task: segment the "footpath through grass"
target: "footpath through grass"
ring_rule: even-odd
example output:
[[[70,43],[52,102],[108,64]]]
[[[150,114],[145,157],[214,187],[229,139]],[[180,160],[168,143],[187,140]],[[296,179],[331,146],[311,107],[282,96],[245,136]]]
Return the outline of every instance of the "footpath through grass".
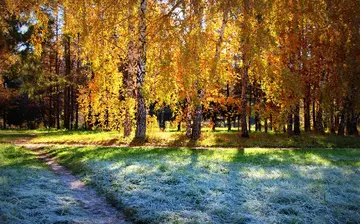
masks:
[[[178,147],[252,147],[285,148],[360,148],[360,137],[346,136],[343,137],[330,135],[318,135],[311,133],[303,133],[299,136],[290,136],[284,133],[274,134],[276,133],[265,133],[255,132],[251,133],[249,139],[241,138],[237,132],[230,132],[222,131],[214,132],[205,129],[200,140],[196,142],[191,141],[186,137],[184,132],[168,131],[165,132],[157,131],[150,132],[145,142],[141,142],[133,141],[133,136],[129,138],[123,138],[119,132],[85,131],[59,131],[55,130],[51,131],[42,130],[28,131],[0,131],[0,142],[10,142],[17,139],[26,138],[31,139],[31,143],[70,144],[88,144],[111,145],[122,145],[122,144],[155,146]]]
[[[358,223],[360,219],[360,150],[275,150],[269,149],[209,150],[137,148],[66,147],[57,146],[45,149],[51,154],[58,157],[59,161],[101,192],[114,205],[123,211],[127,217],[133,221],[148,223]]]
[[[51,171],[44,165],[30,152],[24,149],[10,145],[0,144],[0,223],[19,223],[23,224],[46,223],[101,223],[101,220],[97,220],[96,216],[84,208],[82,204],[75,198],[72,191]]]

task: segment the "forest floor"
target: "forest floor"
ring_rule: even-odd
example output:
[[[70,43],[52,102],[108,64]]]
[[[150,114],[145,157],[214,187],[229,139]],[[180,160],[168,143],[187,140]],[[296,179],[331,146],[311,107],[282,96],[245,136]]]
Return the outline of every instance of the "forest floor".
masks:
[[[73,140],[93,137],[89,144],[96,144],[100,137],[109,136],[109,133],[67,133],[48,135],[40,133],[26,132],[0,132],[0,141],[22,144],[28,148],[41,147],[43,159],[54,158],[63,166],[70,170],[77,180],[94,189],[126,217],[128,222],[157,223],[360,223],[360,149],[339,149],[349,145],[356,146],[357,142],[352,142],[351,136],[342,147],[330,149],[313,149],[302,147],[302,150],[271,148],[228,148],[221,150],[214,148],[199,149],[172,147],[152,147],[147,144],[135,147],[91,146],[84,146],[82,142]],[[78,204],[78,200],[70,201],[76,196],[66,183],[55,189],[61,178],[36,161],[36,172],[26,164],[18,171],[8,172],[7,161],[21,157],[17,153],[28,155],[32,158],[37,156],[22,148],[2,144],[6,149],[0,160],[0,182],[2,190],[0,194],[2,204],[0,208],[0,217],[13,223],[26,219],[31,223],[37,215],[46,221],[61,220],[85,222],[92,219],[86,208]],[[38,198],[45,200],[49,211],[35,209],[36,214],[29,213],[29,203],[40,204]],[[57,212],[63,216],[58,217],[56,211],[64,207],[61,200],[50,200],[46,198],[62,198],[65,193],[67,199],[65,212]],[[70,145],[60,144],[56,136],[61,136],[63,142]],[[35,188],[27,191],[33,181]],[[39,192],[46,192],[47,195],[37,196]],[[8,156],[3,155],[14,152],[15,154]],[[25,191],[28,197],[22,197]]]

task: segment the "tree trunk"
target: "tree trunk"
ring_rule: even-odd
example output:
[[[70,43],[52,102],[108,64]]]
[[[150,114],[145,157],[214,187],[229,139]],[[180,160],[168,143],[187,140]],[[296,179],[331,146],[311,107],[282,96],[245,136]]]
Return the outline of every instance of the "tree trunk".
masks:
[[[53,89],[51,84],[52,80],[51,81],[51,77],[50,75],[50,80],[48,81],[50,81],[49,94],[49,120],[48,118],[49,122],[49,128],[52,128],[53,127],[52,116],[52,103],[53,105],[52,100],[53,102],[52,97],[52,89]],[[50,63],[50,73],[51,75],[52,70],[51,69],[51,61]]]
[[[194,0],[190,2],[192,2],[194,9],[194,13],[197,19],[197,25],[194,26],[197,28],[197,37],[195,37],[195,52],[194,59],[196,62],[196,66],[195,73],[197,76],[195,83],[195,87],[197,91],[197,98],[195,102],[195,110],[193,115],[192,138],[194,140],[199,140],[201,133],[202,111],[203,92],[202,81],[197,77],[201,77],[201,70],[199,66],[200,62],[200,54],[203,47],[203,40],[202,42],[203,34],[202,28],[203,20],[203,8],[198,0]],[[218,60],[220,53],[220,45],[222,40],[220,38],[218,41],[217,53],[216,51],[215,59]],[[222,38],[222,36],[219,37]]]
[[[345,119],[344,112],[342,112],[340,118],[340,120],[338,132],[338,136],[344,136],[345,123]]]
[[[231,121],[231,117],[229,114],[227,117],[227,127],[228,127],[227,131],[230,132],[232,127]]]
[[[259,131],[259,115],[257,111],[255,113],[255,131]]]
[[[69,129],[70,129],[70,88],[68,84],[68,83],[65,84],[64,93],[64,128]],[[66,81],[68,81],[70,73],[71,73],[71,67],[70,48],[70,38],[71,37],[67,36],[65,38],[65,77]]]
[[[331,103],[330,108],[330,132],[331,134],[335,134],[336,132],[335,133],[336,127],[335,122],[334,109],[334,105],[335,104]]]
[[[56,88],[57,92],[56,97],[56,125],[57,129],[60,129],[60,100],[59,85],[57,84]]]
[[[320,102],[318,108],[316,115],[316,127],[317,127],[316,129],[318,133],[324,134],[323,118],[323,113]]]
[[[55,53],[55,64],[56,82],[57,80],[56,87],[56,101],[55,105],[56,115],[56,128],[59,129],[60,129],[60,96],[59,80],[60,71],[59,60],[59,55],[57,46],[56,44]],[[58,43],[59,37],[59,25],[58,21],[59,13],[57,13],[56,22],[56,43]]]
[[[78,114],[79,110],[79,106],[77,102],[76,104],[75,115],[75,130],[78,130],[79,128],[79,112]]]
[[[232,131],[231,130],[231,117],[229,112],[229,108],[230,108],[228,104],[227,110],[228,108],[227,120],[228,132]],[[230,96],[230,90],[228,82],[227,85],[227,100]]]
[[[241,98],[241,136],[244,137],[249,137],[248,130],[247,131],[246,111],[247,113],[246,109],[247,105],[246,92],[248,77],[248,68],[246,65],[242,74],[242,78],[241,76],[242,81]]]
[[[358,119],[353,110],[352,117],[352,125],[353,135],[355,136],[359,136],[359,132],[357,128],[357,121]]]
[[[201,134],[201,130],[202,112],[202,106],[198,104],[197,106],[196,104],[195,112],[193,120],[192,133],[192,139],[194,140],[198,140]]]
[[[317,130],[317,126],[316,115],[315,100],[314,99],[312,106],[312,114],[313,120],[312,118],[313,122],[313,130]]]
[[[349,108],[346,113],[346,135],[353,135],[352,125],[351,118],[351,111],[350,113]]]
[[[6,125],[6,110],[4,107],[3,112],[3,129],[5,130],[7,128]]]
[[[336,114],[335,116],[335,120],[334,123],[335,121],[334,127],[335,125],[335,131],[339,129],[339,126],[340,118],[339,114]]]
[[[74,118],[75,102],[75,92],[73,84],[70,88],[70,95],[71,93],[70,101],[71,105],[70,110],[70,128],[72,131],[74,123]]]
[[[146,73],[146,14],[147,0],[140,0],[140,20],[139,25],[140,31],[139,44],[140,48],[139,49],[138,68],[136,84],[137,111],[136,116],[136,130],[135,137],[139,139],[145,139],[146,133],[146,108],[145,101],[142,90],[143,85]]]
[[[287,132],[289,135],[293,135],[294,134],[293,131],[293,117],[292,110],[291,108],[288,115],[287,128]]]
[[[79,82],[77,77],[76,75],[75,81],[76,87],[74,92],[75,114],[75,130],[78,130],[79,126],[78,128],[79,115],[78,113],[79,111],[79,106],[77,98],[78,94],[78,82]],[[78,76],[80,73],[80,67],[81,63],[80,56],[80,45],[79,47],[80,41],[80,33],[78,33],[77,36],[77,60],[76,71]]]
[[[133,4],[131,0],[127,3],[129,4],[128,15],[128,31],[130,39],[128,43],[127,62],[127,67],[123,74],[123,85],[124,91],[123,89],[124,109],[125,110],[124,117],[124,124],[123,122],[124,130],[124,137],[130,136],[132,131],[131,111],[130,104],[130,99],[134,98],[133,86],[134,84],[134,79],[137,73],[137,66],[138,56],[136,50],[136,46],[134,42],[133,35],[135,32],[135,27],[133,19],[134,18],[132,4]]]
[[[250,1],[248,0],[244,0],[244,10],[243,15],[244,13],[243,30],[243,36],[246,40],[243,46],[243,52],[244,50],[242,57],[243,64],[244,66],[241,75],[242,86],[241,91],[241,136],[246,138],[250,137],[247,129],[247,122],[246,118],[247,114],[247,104],[246,91],[248,83],[248,76],[249,62],[247,58],[247,53],[249,46],[249,34],[249,19]]]
[[[273,130],[273,120],[272,113],[270,113],[270,130]]]
[[[304,126],[305,132],[307,132],[311,131],[310,116],[310,85],[307,84],[306,87],[304,101]]]
[[[294,114],[294,135],[300,135],[300,106],[298,103],[295,107]]]
[[[188,97],[186,106],[185,110],[186,118],[185,117],[186,121],[186,135],[189,139],[191,136],[192,129],[191,127],[192,115],[191,117],[192,112],[191,114],[190,101],[190,100]]]
[[[264,123],[265,133],[268,133],[268,118],[265,118]]]
[[[212,115],[212,123],[213,121],[212,131],[215,132],[216,130],[216,119],[217,121],[216,117],[216,113],[215,113],[213,114]]]
[[[250,134],[251,130],[251,121],[252,105],[252,101],[253,91],[254,93],[253,88],[253,87],[250,83],[249,85],[249,109],[248,124],[248,131]]]

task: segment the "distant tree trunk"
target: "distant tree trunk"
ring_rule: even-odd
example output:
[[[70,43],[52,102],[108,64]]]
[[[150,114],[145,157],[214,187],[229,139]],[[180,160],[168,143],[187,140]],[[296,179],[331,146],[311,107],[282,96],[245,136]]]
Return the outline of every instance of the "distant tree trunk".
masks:
[[[262,130],[262,126],[260,116],[258,113],[258,131],[261,132]]]
[[[181,130],[181,121],[179,121],[177,127],[177,131],[180,132]]]
[[[49,89],[50,89],[49,92],[49,128],[52,128],[53,127],[52,116],[52,103],[53,105],[52,100],[52,86],[50,86]]]
[[[246,138],[250,136],[249,135],[247,130],[246,111],[247,103],[246,94],[246,90],[248,78],[248,68],[246,65],[242,74],[242,80],[241,99],[241,136]]]
[[[339,129],[339,126],[340,118],[339,114],[336,114],[335,117],[334,125],[335,127],[335,131]]]
[[[250,83],[249,86],[249,94],[248,92],[249,98],[249,109],[248,124],[248,131],[250,134],[251,130],[251,122],[252,106],[252,97],[254,92],[253,87]],[[255,128],[256,130],[256,127]]]
[[[196,105],[195,112],[193,120],[192,133],[192,139],[194,140],[198,140],[201,134],[201,130],[202,112],[202,108],[201,104],[197,104],[199,105]]]
[[[216,114],[214,114],[216,113],[212,114],[212,118],[211,118],[213,123],[212,130],[214,133],[216,130],[216,123],[217,117],[216,119]]]
[[[232,127],[231,120],[231,118],[229,114],[227,117],[227,131],[230,132]]]
[[[79,118],[79,113],[78,115],[79,110],[79,106],[77,98],[78,94],[78,86],[77,86],[76,86],[74,94],[75,112],[75,130],[77,130],[79,128],[78,124]],[[76,71],[78,75],[80,72],[80,67],[81,63],[80,56],[80,45],[79,47],[80,39],[80,33],[78,33],[77,38],[77,58]],[[78,85],[78,78],[75,78],[75,81],[76,85]]]
[[[268,133],[268,118],[266,117],[264,121],[265,134],[266,133]]]
[[[304,101],[304,128],[306,132],[307,132],[311,131],[310,116],[310,85],[307,84],[306,87]]]
[[[241,120],[241,116],[237,116],[237,120],[238,124],[237,122],[238,126],[238,133],[240,130],[240,128],[241,124],[240,126],[241,121],[239,120]]]
[[[88,104],[88,113],[86,118],[87,128],[88,130],[92,130],[93,125],[92,118],[92,109],[91,100]],[[91,93],[91,92],[90,90],[89,97],[90,99]]]
[[[250,31],[248,25],[249,19],[250,1],[248,0],[244,0],[244,13],[243,11],[244,17],[243,27],[244,39],[248,40],[246,41],[245,42],[243,48],[244,53],[243,51],[242,60],[244,65],[243,68],[241,75],[242,86],[241,91],[241,136],[246,138],[250,137],[247,128],[247,123],[246,119],[247,113],[247,104],[246,91],[248,84],[248,73],[249,67],[250,65],[247,57],[247,53],[249,46],[249,37],[245,35],[249,35]]]
[[[357,128],[357,122],[358,118],[355,114],[353,110],[352,115],[352,123],[353,135],[355,136],[359,136],[359,132]]]
[[[68,83],[65,84],[64,93],[64,128],[69,129],[70,129],[70,88]],[[65,40],[65,77],[66,81],[69,81],[69,76],[71,72],[71,67],[70,48],[70,37],[66,35]]]
[[[287,128],[287,132],[289,135],[293,135],[294,134],[293,131],[293,117],[292,110],[291,108],[288,115]]]
[[[73,129],[74,124],[74,120],[75,102],[76,97],[75,92],[73,84],[70,88],[70,95],[71,93],[70,101],[71,105],[70,110],[70,129]]]
[[[52,76],[51,78],[52,70],[52,66],[51,53],[49,56],[49,71],[50,75],[49,80],[50,84],[49,89],[49,117],[48,121],[49,119],[49,128],[52,128],[53,127],[52,116],[52,103],[53,105],[52,100],[53,102],[52,98],[52,94],[53,88],[51,82],[52,84]]]
[[[300,106],[298,103],[295,107],[294,114],[294,135],[300,135]]]
[[[190,105],[190,99],[188,96],[185,110],[186,118],[185,117],[186,121],[186,135],[189,139],[191,136],[191,131],[192,133],[191,127],[192,115]]]
[[[231,117],[229,111],[228,112],[227,116],[227,120],[228,132],[232,131],[231,130]],[[227,92],[226,90],[227,94],[227,98],[231,97],[230,96],[230,92],[229,85],[227,82]],[[229,106],[228,104],[228,108],[229,110]]]
[[[136,118],[136,130],[135,137],[139,139],[145,139],[146,133],[146,108],[145,101],[142,89],[146,73],[146,14],[147,0],[140,0],[140,20],[139,24],[140,32],[139,31],[140,39],[139,37],[140,43],[139,42],[140,47],[139,49],[138,68],[136,86],[137,109]]]
[[[270,113],[270,130],[273,130],[273,120],[272,113]]]
[[[59,59],[59,55],[57,46],[56,44],[55,53],[55,64],[56,82],[56,88],[55,86],[56,92],[55,112],[56,114],[56,128],[59,129],[60,129],[60,93],[59,80],[60,70]],[[56,22],[56,29],[55,42],[58,43],[59,39],[59,24],[58,19],[59,21],[59,16],[57,13]]]
[[[316,115],[316,123],[317,127],[316,130],[317,132],[322,134],[324,133],[323,118],[323,112],[320,102],[318,108]]]
[[[75,115],[75,128],[76,130],[79,129],[79,112],[78,114],[79,110],[79,106],[77,102],[76,104]]]
[[[336,130],[335,120],[334,111],[334,105],[335,104],[331,103],[330,108],[330,132],[331,134],[335,134],[336,133],[335,129]]]
[[[7,128],[6,125],[6,110],[4,107],[3,112],[3,129],[5,130]]]
[[[348,108],[346,115],[346,135],[353,135],[354,133],[353,134],[352,121],[351,112]]]
[[[313,120],[312,118],[313,122],[313,130],[317,130],[317,126],[316,115],[315,100],[314,99],[312,106],[312,114]]]
[[[255,131],[259,131],[259,115],[257,111],[255,113]]]
[[[338,136],[344,136],[345,122],[345,116],[343,112],[342,112],[340,117],[340,121],[338,131]]]
[[[57,83],[56,88],[57,93],[56,96],[56,125],[57,129],[60,129],[60,97],[59,86]]]

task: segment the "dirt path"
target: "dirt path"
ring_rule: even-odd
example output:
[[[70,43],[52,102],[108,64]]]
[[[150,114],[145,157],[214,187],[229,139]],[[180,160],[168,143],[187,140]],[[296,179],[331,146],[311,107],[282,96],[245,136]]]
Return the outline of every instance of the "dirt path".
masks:
[[[44,161],[51,169],[54,173],[58,175],[61,180],[73,191],[75,198],[81,203],[84,208],[89,210],[90,213],[99,217],[95,220],[103,220],[99,223],[104,224],[110,224],[127,223],[124,218],[117,210],[107,203],[105,199],[97,195],[96,191],[84,185],[86,184],[73,175],[72,175],[70,171],[65,168],[57,163],[56,158],[51,157],[43,150],[43,146],[34,144],[28,144],[24,141],[25,142],[17,142],[17,146],[23,146],[33,151],[40,160]]]

